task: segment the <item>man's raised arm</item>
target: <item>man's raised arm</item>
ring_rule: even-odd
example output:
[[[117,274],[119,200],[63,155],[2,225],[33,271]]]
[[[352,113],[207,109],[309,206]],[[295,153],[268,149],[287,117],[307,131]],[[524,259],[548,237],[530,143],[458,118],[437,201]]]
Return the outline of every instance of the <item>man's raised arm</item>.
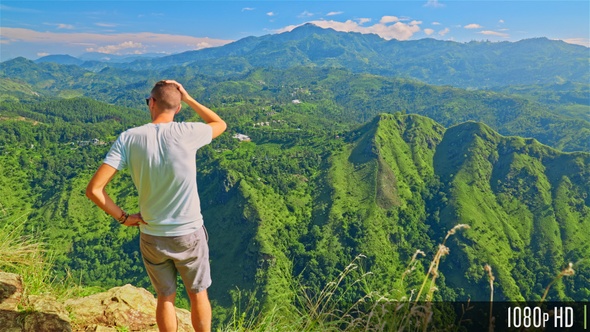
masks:
[[[167,80],[166,83],[175,84],[180,92],[182,96],[182,100],[190,106],[205,122],[207,124],[212,127],[213,131],[212,138],[215,138],[220,135],[226,130],[227,126],[224,120],[221,119],[217,114],[207,107],[201,104],[191,97],[181,84],[173,80]]]

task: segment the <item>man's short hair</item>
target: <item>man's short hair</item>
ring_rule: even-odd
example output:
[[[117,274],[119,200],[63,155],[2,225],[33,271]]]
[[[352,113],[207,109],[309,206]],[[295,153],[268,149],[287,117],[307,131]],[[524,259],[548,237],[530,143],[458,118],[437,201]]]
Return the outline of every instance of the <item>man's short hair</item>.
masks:
[[[166,83],[166,81],[160,81],[156,83],[151,92],[151,96],[162,110],[176,110],[179,105],[180,105],[182,96],[175,84],[170,83]]]

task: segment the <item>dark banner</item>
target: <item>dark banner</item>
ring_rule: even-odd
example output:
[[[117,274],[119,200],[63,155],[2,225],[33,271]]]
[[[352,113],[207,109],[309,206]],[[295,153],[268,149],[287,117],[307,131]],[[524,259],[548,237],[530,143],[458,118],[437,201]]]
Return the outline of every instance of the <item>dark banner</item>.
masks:
[[[373,317],[378,317],[386,331],[464,331],[468,332],[505,331],[590,331],[590,302],[555,302],[533,303],[498,302],[441,302],[421,303],[387,302],[371,308]]]

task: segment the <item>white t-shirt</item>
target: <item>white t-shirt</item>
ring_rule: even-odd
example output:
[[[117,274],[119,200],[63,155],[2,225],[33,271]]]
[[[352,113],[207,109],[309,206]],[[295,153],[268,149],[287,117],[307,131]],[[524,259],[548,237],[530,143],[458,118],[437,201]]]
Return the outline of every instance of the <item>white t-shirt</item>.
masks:
[[[211,142],[212,138],[212,128],[204,123],[187,123],[169,122],[171,123],[148,124],[127,130],[121,134],[108,153],[103,162],[119,170],[129,166],[132,179],[139,193],[139,208],[143,219],[148,224],[139,226],[142,233],[157,236],[177,236],[189,234],[199,229],[203,224],[197,188],[195,154],[199,148]]]

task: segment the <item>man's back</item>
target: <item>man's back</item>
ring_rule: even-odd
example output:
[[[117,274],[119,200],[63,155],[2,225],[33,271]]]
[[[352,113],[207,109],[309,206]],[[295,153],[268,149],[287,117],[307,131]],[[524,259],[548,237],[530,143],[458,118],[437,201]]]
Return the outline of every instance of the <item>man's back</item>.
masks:
[[[121,134],[107,155],[104,162],[97,170],[86,188],[86,194],[94,203],[125,227],[141,227],[140,249],[146,271],[157,294],[156,321],[161,331],[176,331],[178,327],[174,303],[176,298],[177,276],[181,276],[191,303],[191,321],[196,331],[210,331],[212,314],[207,289],[211,284],[208,241],[201,214],[196,182],[195,151],[226,131],[227,125],[217,114],[191,97],[181,84],[172,80],[164,80],[156,83],[146,103],[149,109],[152,123],[129,130]],[[139,194],[140,213],[127,213],[108,195],[106,188],[115,174],[128,165]],[[174,117],[182,108],[181,102],[186,103],[206,123],[173,123]]]
[[[184,123],[171,122],[155,124],[152,123],[130,129],[122,133],[105,159],[105,163],[119,169],[128,166],[134,183],[138,190],[139,196],[139,205],[143,220],[148,224],[141,226],[141,231],[147,234],[158,236],[176,236],[189,234],[203,225],[197,188],[196,177],[195,152],[201,147],[211,142],[212,136],[211,127],[203,123]]]

